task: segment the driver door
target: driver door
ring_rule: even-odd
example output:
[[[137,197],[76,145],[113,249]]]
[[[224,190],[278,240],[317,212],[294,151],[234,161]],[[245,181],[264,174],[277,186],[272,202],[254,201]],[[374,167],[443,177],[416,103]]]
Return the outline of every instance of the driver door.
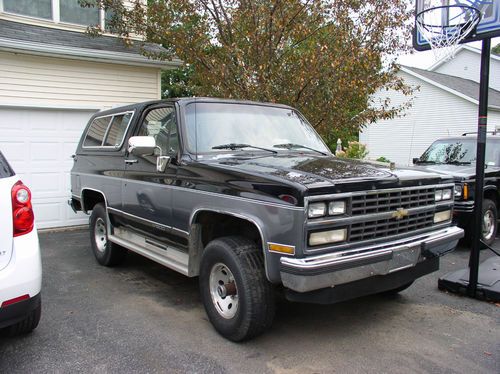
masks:
[[[169,163],[163,172],[157,171],[157,156],[169,156],[176,160],[179,152],[179,143],[177,127],[177,117],[174,105],[162,105],[150,109],[144,113],[139,125],[135,132],[134,136],[151,136],[155,138],[158,147],[154,155],[146,155],[142,156],[126,154],[124,179],[122,186],[122,207],[125,214],[124,219],[129,222],[132,227],[161,236],[170,232],[172,216],[172,190],[170,185],[174,183],[177,169],[173,162]]]

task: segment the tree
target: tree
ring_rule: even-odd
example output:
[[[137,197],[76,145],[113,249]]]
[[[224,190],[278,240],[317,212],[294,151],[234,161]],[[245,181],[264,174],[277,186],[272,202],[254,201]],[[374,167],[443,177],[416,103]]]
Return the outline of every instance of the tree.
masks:
[[[500,57],[500,43],[498,44],[493,48],[492,48],[491,52],[496,55],[499,55]]]
[[[168,51],[155,58],[171,58],[175,55],[192,66],[193,93],[198,95],[234,98],[285,103],[298,108],[311,122],[314,127],[326,138],[338,133],[356,134],[359,127],[379,119],[387,119],[399,115],[408,104],[393,106],[389,101],[377,104],[370,99],[377,90],[394,89],[409,95],[412,91],[397,74],[396,51],[405,51],[409,48],[406,42],[410,36],[409,21],[412,13],[407,0],[165,0],[150,0],[147,7],[137,0],[132,8],[126,8],[120,0],[93,0],[80,2],[111,10],[110,27],[128,43],[133,35],[143,35],[147,41],[163,45]],[[386,63],[381,62],[389,56],[393,58]]]
[[[197,87],[192,83],[193,67],[190,65],[189,65],[175,69],[171,69],[162,71],[161,81],[162,91],[162,98],[187,97],[192,96],[195,94]]]

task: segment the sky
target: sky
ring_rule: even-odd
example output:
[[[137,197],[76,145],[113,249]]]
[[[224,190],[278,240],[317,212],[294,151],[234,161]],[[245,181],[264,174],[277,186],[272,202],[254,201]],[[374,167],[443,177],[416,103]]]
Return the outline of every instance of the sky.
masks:
[[[426,69],[433,65],[436,61],[433,55],[432,51],[428,51],[420,52],[415,51],[414,53],[400,56],[397,62],[402,65]],[[481,41],[475,42],[468,43],[469,46],[481,49],[482,43]],[[496,38],[493,38],[491,43],[492,47],[500,43],[500,37]]]

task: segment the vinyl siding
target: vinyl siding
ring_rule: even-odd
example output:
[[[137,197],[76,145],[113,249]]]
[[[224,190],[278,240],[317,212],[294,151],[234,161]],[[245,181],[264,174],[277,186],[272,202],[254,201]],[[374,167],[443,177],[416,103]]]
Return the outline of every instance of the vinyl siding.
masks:
[[[456,76],[463,78],[472,80],[479,83],[480,77],[480,54],[466,49],[461,49],[453,59],[442,64],[432,71],[439,73]],[[500,91],[500,62],[497,58],[493,57],[490,60],[490,67],[489,86],[492,88]]]
[[[477,131],[477,124],[478,106],[453,94],[422,81],[404,72],[399,72],[407,83],[413,86],[420,86],[420,90],[416,92],[412,107],[408,109],[403,117],[378,122],[368,126],[360,132],[360,142],[366,144],[370,153],[368,157],[373,160],[383,156],[400,165],[412,165],[412,157],[418,157],[435,140],[441,137],[460,135],[465,132],[472,132]],[[376,99],[390,98],[392,103],[397,105],[408,99],[396,91],[385,91],[377,94]],[[488,129],[500,128],[500,112],[490,111],[488,121]]]
[[[160,98],[159,68],[138,67],[106,63],[93,62],[0,52],[0,105],[13,105],[67,107],[86,107],[105,108],[118,105],[156,99]]]

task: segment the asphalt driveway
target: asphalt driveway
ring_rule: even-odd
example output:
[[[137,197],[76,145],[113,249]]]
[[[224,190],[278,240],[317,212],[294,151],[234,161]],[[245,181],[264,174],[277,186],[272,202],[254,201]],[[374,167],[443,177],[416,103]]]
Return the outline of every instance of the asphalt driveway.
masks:
[[[134,254],[129,255],[124,265],[114,269],[98,266],[91,253],[87,230],[40,234],[44,270],[42,319],[38,328],[30,335],[14,338],[0,337],[0,373],[117,372],[160,373],[329,373],[333,372],[438,373],[500,373],[500,309],[497,305],[448,294],[437,289],[437,280],[440,275],[466,266],[469,253],[464,247],[443,258],[440,271],[420,279],[411,287],[396,297],[371,296],[331,306],[323,306],[280,302],[274,326],[266,335],[242,344],[235,344],[220,337],[208,322],[198,294],[197,279],[189,279]],[[500,250],[500,239],[494,245]]]

